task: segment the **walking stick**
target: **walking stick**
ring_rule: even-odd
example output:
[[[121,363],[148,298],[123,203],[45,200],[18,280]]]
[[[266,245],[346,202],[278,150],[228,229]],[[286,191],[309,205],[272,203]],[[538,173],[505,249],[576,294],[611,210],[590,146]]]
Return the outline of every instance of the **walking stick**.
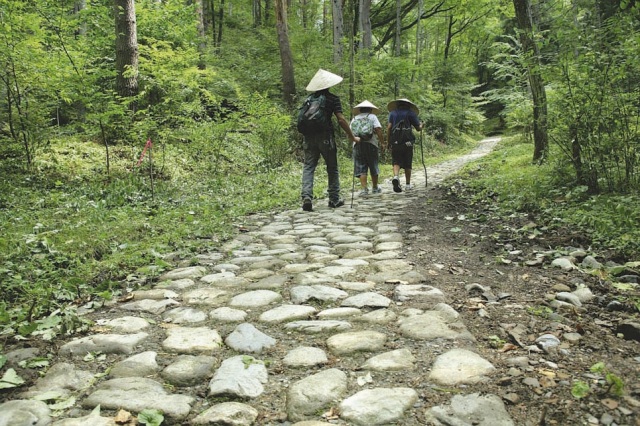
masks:
[[[428,181],[427,170],[424,159],[423,146],[423,132],[424,131],[420,130],[420,142],[421,156],[422,164],[424,169],[425,177],[425,187],[429,186],[428,185]]]
[[[359,150],[358,143],[355,143],[353,148],[354,150],[354,154],[353,158],[354,168],[352,179],[352,192],[351,203],[350,208],[353,208],[354,197],[355,187],[355,182],[356,176],[355,178],[356,170],[356,158],[359,154],[358,153]]]

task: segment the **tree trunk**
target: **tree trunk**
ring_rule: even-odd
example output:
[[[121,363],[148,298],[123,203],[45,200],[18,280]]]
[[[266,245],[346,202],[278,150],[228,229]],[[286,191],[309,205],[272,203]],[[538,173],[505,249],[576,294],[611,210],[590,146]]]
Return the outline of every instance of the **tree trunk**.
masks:
[[[423,12],[423,0],[418,0],[418,21],[416,25],[416,55],[415,64],[420,66],[421,58],[421,41],[422,43],[421,36],[421,19]]]
[[[343,4],[342,0],[332,0],[333,29],[333,61],[337,64],[341,62],[343,55],[342,44],[342,40],[344,35],[342,6]]]
[[[221,45],[223,30],[224,5],[224,0],[220,0],[217,24],[218,26],[217,31],[217,35],[215,38],[215,46],[219,48]]]
[[[371,0],[359,0],[359,26],[358,30],[362,33],[362,48],[365,52],[371,49],[372,45],[372,29],[370,16],[371,6]]]
[[[204,0],[196,0],[196,10],[198,41],[198,50],[199,54],[198,69],[205,69],[206,65],[204,59],[206,48],[205,22],[204,13]]]
[[[286,104],[290,107],[294,104],[295,85],[293,61],[289,41],[287,19],[287,5],[286,0],[275,0],[276,26],[277,31],[279,48],[281,60],[283,92],[283,98]]]
[[[349,0],[349,6],[348,21],[350,24],[348,29],[349,33],[348,41],[349,45],[349,105],[355,105],[355,51],[357,28],[359,25],[356,21],[357,13],[360,1],[358,0]]]
[[[261,4],[260,0],[253,0],[252,3],[253,27],[258,27],[262,25],[262,15]]]
[[[78,13],[86,9],[86,0],[77,0],[74,4],[74,13]],[[85,21],[81,22],[77,30],[77,34],[81,36],[85,36],[87,32],[87,25]]]
[[[300,0],[300,7],[301,19],[302,27],[306,30],[308,26],[309,12],[309,0]]]
[[[517,21],[520,31],[520,39],[524,53],[528,56],[527,65],[528,74],[533,103],[534,152],[533,157],[533,161],[539,163],[544,161],[548,151],[547,114],[547,106],[546,93],[540,69],[540,57],[538,48],[534,40],[533,33],[533,24],[532,20],[529,0],[513,0]]]
[[[138,53],[137,38],[136,17],[134,0],[115,0],[116,57],[115,58],[117,75],[116,76],[116,90],[118,94],[123,97],[131,97],[137,95],[138,91]]]
[[[455,22],[455,20],[453,16],[453,14],[452,14],[450,15],[449,16],[449,20],[447,28],[447,32],[445,40],[444,54],[443,56],[445,63],[448,59],[451,45],[453,36],[453,26]]]
[[[396,0],[396,28],[394,42],[394,56],[399,57],[401,56],[401,37],[402,21],[402,17],[401,12],[402,4],[401,0]]]

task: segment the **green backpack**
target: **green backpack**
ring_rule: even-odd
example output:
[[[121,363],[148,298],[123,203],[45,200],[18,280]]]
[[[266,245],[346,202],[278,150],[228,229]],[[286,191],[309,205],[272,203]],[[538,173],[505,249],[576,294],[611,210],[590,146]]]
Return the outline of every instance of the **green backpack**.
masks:
[[[351,124],[351,128],[354,135],[358,137],[363,141],[369,141],[373,136],[374,131],[374,127],[373,123],[369,118],[369,113],[367,116],[354,119]]]

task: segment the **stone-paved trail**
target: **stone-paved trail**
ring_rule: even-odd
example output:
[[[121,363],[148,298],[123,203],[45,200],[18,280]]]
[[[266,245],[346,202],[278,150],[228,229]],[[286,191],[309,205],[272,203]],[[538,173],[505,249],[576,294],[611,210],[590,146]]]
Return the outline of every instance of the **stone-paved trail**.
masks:
[[[424,272],[403,259],[403,235],[398,231],[404,208],[425,188],[425,175],[416,166],[413,191],[395,194],[387,181],[382,193],[358,198],[339,209],[329,209],[324,200],[316,201],[312,213],[298,209],[243,218],[242,232],[214,252],[199,257],[199,265],[178,268],[163,275],[152,290],[134,291],[128,299],[85,314],[97,324],[83,337],[61,343],[47,373],[14,399],[0,404],[0,425],[115,425],[114,415],[121,409],[136,414],[146,409],[162,410],[167,425],[387,425],[513,425],[501,399],[494,395],[464,394],[464,385],[491,379],[495,367],[475,352],[475,340],[441,290],[430,286]],[[429,168],[429,186],[437,183],[461,166],[491,151],[498,139],[486,139],[472,154]],[[455,387],[459,391],[444,405],[432,406],[420,396],[421,386]],[[9,366],[42,354],[25,347],[8,353]]]

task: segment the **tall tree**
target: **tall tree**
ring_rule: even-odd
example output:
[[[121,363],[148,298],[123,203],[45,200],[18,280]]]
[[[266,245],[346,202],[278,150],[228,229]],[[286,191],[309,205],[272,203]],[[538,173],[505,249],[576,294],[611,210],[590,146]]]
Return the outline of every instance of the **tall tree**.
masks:
[[[546,93],[543,79],[541,73],[541,65],[539,49],[534,39],[533,28],[533,21],[531,13],[531,6],[529,0],[513,0],[517,22],[520,32],[520,39],[524,53],[528,57],[526,62],[527,66],[527,70],[533,105],[534,150],[533,157],[533,162],[541,162],[545,159],[548,149],[547,108],[547,104]]]
[[[292,106],[294,102],[295,91],[295,85],[293,61],[289,42],[287,18],[287,0],[275,0],[276,18],[276,25],[281,62],[282,81],[283,89],[283,97],[285,102],[288,106]]]
[[[341,62],[343,55],[342,41],[344,36],[343,17],[343,10],[342,12],[343,0],[331,0],[332,4],[333,32],[333,59],[336,64]]]
[[[115,57],[116,67],[116,90],[118,94],[123,97],[131,97],[138,94],[138,61],[139,57],[137,39],[136,14],[134,0],[115,0],[115,5],[116,53]]]
[[[262,13],[261,4],[260,0],[252,0],[252,9],[253,25],[254,27],[258,27],[262,25]]]
[[[205,18],[204,11],[205,7],[204,0],[196,0],[196,11],[198,40],[198,44],[199,60],[198,67],[205,70],[206,66],[204,59],[204,57],[206,46],[205,23]]]
[[[362,47],[364,51],[371,49],[372,45],[372,40],[371,11],[371,0],[359,0],[358,4],[359,8],[359,25],[358,29],[361,34],[362,40]]]

